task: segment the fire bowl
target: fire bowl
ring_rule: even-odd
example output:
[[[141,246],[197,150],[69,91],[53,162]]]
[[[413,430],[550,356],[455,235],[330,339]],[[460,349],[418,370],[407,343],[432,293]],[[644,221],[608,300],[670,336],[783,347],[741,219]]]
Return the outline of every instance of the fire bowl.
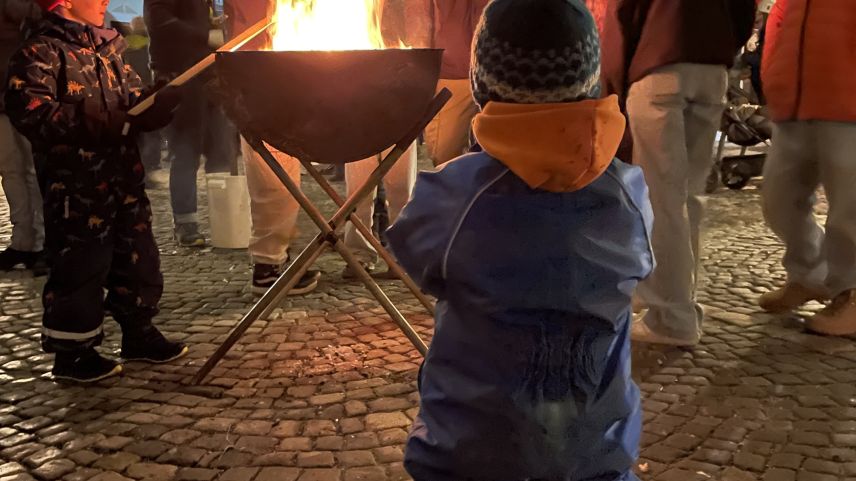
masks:
[[[299,52],[253,51],[216,54],[216,67],[221,98],[227,111],[242,131],[255,136],[281,151],[304,160],[329,164],[348,163],[373,156],[393,145],[407,134],[426,113],[435,94],[442,60],[442,49],[388,49],[332,52],[320,51]]]

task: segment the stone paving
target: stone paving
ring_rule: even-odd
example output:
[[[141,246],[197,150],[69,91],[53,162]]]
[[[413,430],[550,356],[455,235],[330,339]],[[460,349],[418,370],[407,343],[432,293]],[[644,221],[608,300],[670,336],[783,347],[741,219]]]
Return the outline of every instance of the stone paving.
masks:
[[[414,383],[419,357],[363,288],[340,280],[341,261],[329,253],[319,263],[325,274],[318,291],[304,297],[289,298],[271,318],[256,324],[202,386],[190,386],[189,379],[255,299],[248,291],[249,265],[245,252],[177,249],[170,236],[167,191],[152,191],[166,287],[159,322],[165,332],[192,345],[190,357],[164,366],[131,364],[123,377],[87,387],[55,383],[48,376],[52,358],[39,352],[40,280],[15,272],[0,280],[0,481],[58,480],[73,481],[175,480],[192,481],[372,481],[408,479],[401,464],[403,443],[419,402]],[[644,392],[645,428],[638,471],[642,480],[673,481],[711,480],[822,481],[856,478],[856,344],[850,339],[821,338],[803,333],[798,316],[777,317],[760,314],[752,302],[759,293],[782,280],[781,247],[762,224],[757,185],[740,192],[719,192],[709,199],[711,214],[705,264],[708,278],[699,295],[710,312],[703,344],[692,350],[652,349],[636,345],[634,374]],[[421,332],[430,337],[432,321],[399,283],[385,282],[393,299]],[[116,355],[120,333],[110,320],[104,351]],[[0,246],[8,242],[7,206],[0,196]],[[303,218],[302,243],[314,232]],[[321,199],[320,191],[306,186],[313,198]]]

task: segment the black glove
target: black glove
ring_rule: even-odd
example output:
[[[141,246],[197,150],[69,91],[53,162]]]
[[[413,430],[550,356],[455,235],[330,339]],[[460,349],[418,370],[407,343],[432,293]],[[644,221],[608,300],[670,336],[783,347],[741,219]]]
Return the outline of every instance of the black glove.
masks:
[[[174,112],[181,100],[182,96],[181,87],[169,86],[157,91],[154,104],[142,113],[135,116],[118,109],[105,109],[101,100],[97,96],[84,99],[82,103],[82,111],[86,128],[90,136],[96,145],[108,141],[114,141],[119,139],[123,136],[131,136],[137,133],[154,131],[164,127],[172,121]]]
[[[167,126],[172,121],[175,111],[182,99],[182,88],[174,86],[166,86],[155,92],[154,104],[142,113],[138,115],[128,115],[125,120],[130,125],[131,131],[138,132],[149,132],[160,129]]]

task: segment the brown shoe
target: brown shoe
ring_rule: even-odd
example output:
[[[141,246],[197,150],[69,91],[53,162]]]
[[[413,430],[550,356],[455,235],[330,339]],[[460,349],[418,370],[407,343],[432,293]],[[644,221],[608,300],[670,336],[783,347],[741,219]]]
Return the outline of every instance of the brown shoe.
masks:
[[[826,297],[823,293],[817,290],[805,287],[796,283],[787,283],[784,287],[767,293],[760,297],[758,303],[761,308],[770,313],[779,313],[788,312],[798,308],[811,301],[816,300],[820,301],[825,299]]]
[[[834,336],[846,336],[856,334],[856,289],[845,292],[836,297],[830,305],[826,308],[807,321],[806,326],[809,330],[820,334]]]

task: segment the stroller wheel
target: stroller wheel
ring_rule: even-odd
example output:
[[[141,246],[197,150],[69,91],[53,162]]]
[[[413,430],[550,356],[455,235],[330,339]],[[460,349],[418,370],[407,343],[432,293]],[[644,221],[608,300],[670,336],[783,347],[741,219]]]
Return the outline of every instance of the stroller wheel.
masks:
[[[752,177],[751,173],[748,170],[748,166],[744,165],[740,162],[731,161],[723,165],[722,174],[722,183],[728,188],[732,190],[740,190],[747,186]]]
[[[734,190],[740,190],[747,186],[751,178],[746,177],[736,176],[732,176],[726,179],[725,179],[724,183],[729,189]]]

